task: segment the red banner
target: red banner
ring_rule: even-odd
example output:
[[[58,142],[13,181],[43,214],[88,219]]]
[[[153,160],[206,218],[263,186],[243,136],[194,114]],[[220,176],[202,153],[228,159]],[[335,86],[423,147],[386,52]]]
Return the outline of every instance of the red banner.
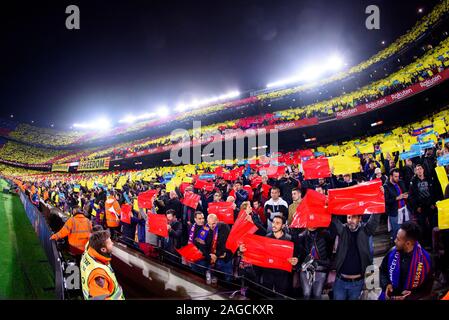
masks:
[[[215,186],[213,182],[209,182],[202,180],[198,180],[200,179],[196,180],[195,185],[194,183],[194,188],[199,189],[203,189],[210,192],[211,191],[213,190]]]
[[[242,210],[243,214],[241,216],[239,213],[239,218],[237,219],[230,232],[226,244],[226,248],[230,250],[234,253],[237,249],[239,245],[243,243],[243,236],[250,234],[254,234],[258,228],[251,222],[246,219],[246,214]]]
[[[329,194],[328,205],[328,210],[331,214],[344,215],[356,215],[377,213],[375,214],[385,213],[385,204],[384,193],[381,191],[382,181],[374,181],[356,185],[351,187],[336,189],[330,189],[328,193]]]
[[[199,249],[193,244],[191,243],[179,249],[176,249],[179,254],[183,257],[189,262],[195,262],[200,260],[203,259],[203,255]]]
[[[305,161],[302,163],[304,174],[304,178],[305,180],[322,178],[331,177],[331,171],[329,165],[328,158],[323,158],[325,159],[312,159]]]
[[[222,176],[224,179],[225,180],[230,181],[234,181],[238,179],[240,175],[239,172],[233,171],[229,171],[231,172],[224,172]]]
[[[149,227],[148,231],[151,233],[164,237],[168,237],[168,231],[167,227],[168,223],[166,216],[162,214],[148,214],[148,223]]]
[[[192,192],[186,192],[182,201],[183,204],[194,209],[196,209],[200,200],[200,196]]]
[[[220,222],[224,222],[226,224],[234,224],[234,211],[232,207],[233,203],[231,202],[213,202],[208,205],[208,214],[216,214]]]
[[[256,176],[251,178],[251,186],[254,190],[255,189],[260,185],[258,184],[262,183],[262,177],[260,176]]]
[[[292,271],[292,266],[288,261],[288,259],[293,257],[293,251],[294,245],[292,241],[281,240],[255,235],[246,235],[243,239],[243,243],[245,244],[246,250],[243,254],[243,261],[255,265],[266,268],[270,268],[284,270],[290,272]]]
[[[267,165],[263,165],[259,170],[259,172],[263,173],[264,171],[268,178],[272,178],[277,179],[285,174],[286,167],[285,166]]]
[[[139,208],[144,208],[151,209],[153,206],[153,197],[156,195],[157,191],[158,190],[149,190],[139,194],[137,198],[138,198],[138,204]]]
[[[249,185],[244,185],[243,188],[245,190],[248,192],[248,200],[251,201],[253,200],[253,197],[254,193],[252,187]]]
[[[130,204],[122,204],[121,209],[121,221],[128,224],[131,224],[131,217],[132,213],[131,212],[132,208]]]
[[[293,217],[292,222],[290,226],[292,228],[310,228],[329,227],[331,220],[331,216],[326,207],[326,196],[312,189],[308,189],[306,195],[298,206],[296,212]]]

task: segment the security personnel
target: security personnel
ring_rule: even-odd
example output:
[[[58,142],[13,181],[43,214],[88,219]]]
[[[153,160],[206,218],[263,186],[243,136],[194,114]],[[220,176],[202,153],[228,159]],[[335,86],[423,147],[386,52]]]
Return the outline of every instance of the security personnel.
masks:
[[[105,206],[106,226],[109,228],[114,232],[119,231],[120,225],[120,217],[121,211],[120,206],[118,202],[115,197],[115,193],[111,191],[111,195],[106,199]]]
[[[120,221],[121,209],[119,204],[115,196],[115,192],[113,190],[108,197],[105,203],[105,209],[106,227],[110,229],[112,239],[116,239],[120,234]]]
[[[68,237],[69,249],[71,254],[75,256],[81,256],[83,253],[87,242],[88,242],[90,234],[92,233],[92,225],[90,220],[85,216],[83,211],[80,210],[80,207],[76,206],[73,209],[74,215],[66,221],[66,222],[60,231],[50,237],[51,240],[58,240],[65,237]]]
[[[81,278],[83,295],[85,300],[125,300],[122,289],[117,280],[110,263],[113,245],[109,230],[101,230],[92,233],[89,239],[87,250],[83,255],[81,261]]]

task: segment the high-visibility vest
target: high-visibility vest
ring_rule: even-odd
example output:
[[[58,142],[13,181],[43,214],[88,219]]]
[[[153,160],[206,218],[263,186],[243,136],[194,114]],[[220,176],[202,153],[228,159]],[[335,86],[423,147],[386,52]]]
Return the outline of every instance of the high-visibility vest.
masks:
[[[106,222],[107,227],[112,228],[118,227],[120,224],[120,207],[116,199],[112,198],[107,199],[107,200],[105,204],[105,208]]]
[[[82,257],[80,265],[81,269],[81,279],[83,295],[85,300],[89,300],[93,299],[98,300],[102,299],[117,300],[124,300],[125,298],[122,289],[117,280],[114,272],[110,264],[106,265],[97,261],[92,257],[90,255],[87,250],[86,250]],[[89,292],[88,280],[90,275],[94,270],[99,268],[103,269],[112,281],[114,285],[114,291],[108,296],[92,297]]]
[[[67,228],[68,234],[68,242],[74,254],[82,254],[84,251],[86,245],[92,232],[92,225],[90,220],[82,214],[78,214],[69,219],[63,227],[63,228]]]

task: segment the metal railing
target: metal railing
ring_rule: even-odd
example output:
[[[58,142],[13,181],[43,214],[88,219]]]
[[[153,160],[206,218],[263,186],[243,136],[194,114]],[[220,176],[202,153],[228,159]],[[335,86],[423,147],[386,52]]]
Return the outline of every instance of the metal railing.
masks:
[[[42,247],[43,248],[54,274],[55,284],[55,294],[57,299],[64,300],[64,281],[61,261],[61,256],[56,246],[56,242],[49,239],[52,234],[52,232],[44,216],[35,205],[33,205],[27,195],[23,192],[19,192],[19,195],[27,216],[32,226],[38,237]]]

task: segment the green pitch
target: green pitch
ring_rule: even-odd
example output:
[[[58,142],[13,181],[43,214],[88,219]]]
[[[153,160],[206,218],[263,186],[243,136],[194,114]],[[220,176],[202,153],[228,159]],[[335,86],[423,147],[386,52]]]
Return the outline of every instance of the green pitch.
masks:
[[[39,240],[28,219],[22,204],[18,196],[0,193],[0,293],[0,299],[54,299],[54,276],[51,267],[41,246]],[[0,192],[7,184],[5,180],[0,180]]]

